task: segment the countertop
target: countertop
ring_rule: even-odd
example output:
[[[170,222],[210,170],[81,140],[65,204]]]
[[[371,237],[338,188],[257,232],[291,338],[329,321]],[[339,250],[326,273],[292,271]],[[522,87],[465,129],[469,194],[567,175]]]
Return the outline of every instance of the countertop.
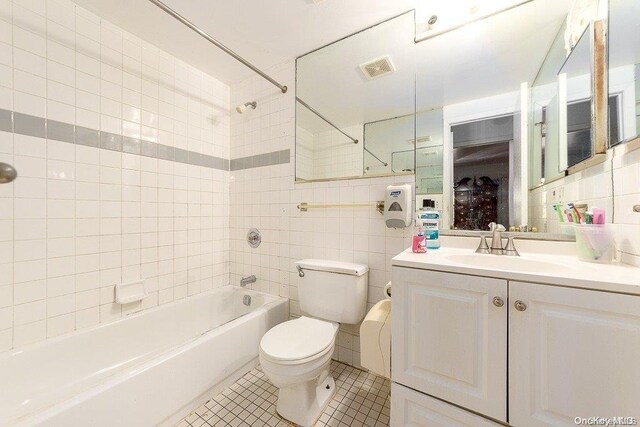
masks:
[[[515,261],[524,260],[522,268],[516,269],[491,266],[491,257],[507,258],[509,257],[486,254],[477,254],[475,260],[484,260],[487,256],[487,265],[469,265],[456,259],[456,257],[474,255],[478,240],[473,238],[442,238],[442,248],[430,250],[423,254],[414,254],[409,248],[392,259],[392,266],[439,271],[469,275],[499,278],[515,281],[565,286],[602,291],[640,295],[640,267],[619,263],[603,264],[580,261],[575,255],[572,243],[560,242],[550,242],[526,243],[515,241],[521,256]],[[549,272],[545,265],[553,264],[557,271]]]

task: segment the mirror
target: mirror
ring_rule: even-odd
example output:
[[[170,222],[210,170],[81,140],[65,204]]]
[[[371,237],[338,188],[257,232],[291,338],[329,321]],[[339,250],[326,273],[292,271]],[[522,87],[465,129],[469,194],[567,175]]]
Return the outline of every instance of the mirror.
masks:
[[[587,27],[558,73],[559,111],[559,136],[558,140],[559,154],[559,169],[563,171],[593,156],[592,129],[592,102],[593,98],[591,64],[591,27]]]
[[[415,169],[414,141],[415,137],[414,115],[415,107],[414,14],[409,12],[297,58],[296,91],[297,102],[296,115],[296,181],[308,181],[408,174],[413,174]]]
[[[564,40],[566,25],[566,20],[559,29],[537,74],[530,90],[529,119],[529,185],[531,189],[564,176],[564,171],[560,169],[559,160],[559,124],[558,81],[557,76],[560,68],[566,60],[566,54]]]
[[[418,208],[432,199],[443,213],[442,228],[467,231],[474,230],[487,231],[490,222],[516,227],[528,224],[529,155],[527,118],[529,90],[545,61],[554,63],[544,83],[555,87],[557,72],[564,61],[563,44],[560,34],[570,6],[570,1],[537,0],[416,44],[416,196]],[[549,59],[549,52],[559,44],[560,53]],[[427,114],[422,131],[420,117]]]
[[[640,132],[640,3],[636,0],[610,0],[609,19],[609,72],[608,76],[610,107],[609,121],[610,135],[609,141],[611,146],[636,138]]]
[[[566,22],[573,0],[533,0],[508,10],[416,42],[414,29],[425,26],[413,12],[401,15],[297,58],[296,161],[296,182],[414,174],[417,210],[434,202],[443,215],[441,229],[444,233],[463,234],[475,231],[486,231],[491,221],[515,228],[525,225],[542,233],[556,228],[547,226],[550,206],[557,197],[549,183],[565,177],[567,168],[593,155],[591,91],[592,52],[589,28],[582,36],[571,33],[572,54],[566,57]],[[617,104],[630,102],[627,96],[622,97],[611,96],[610,115],[616,121],[629,122],[630,113],[618,113]],[[619,127],[611,127],[612,135],[628,136],[631,128],[627,126],[622,133]],[[560,238],[558,234],[546,235],[536,233],[535,238]]]

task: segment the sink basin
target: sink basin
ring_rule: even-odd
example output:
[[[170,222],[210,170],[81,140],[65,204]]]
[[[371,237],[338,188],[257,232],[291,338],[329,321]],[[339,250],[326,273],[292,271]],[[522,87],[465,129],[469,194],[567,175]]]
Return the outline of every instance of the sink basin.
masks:
[[[574,272],[574,267],[542,260],[519,257],[513,257],[483,254],[456,254],[445,256],[449,261],[463,265],[482,268],[531,273],[539,272],[563,274]]]

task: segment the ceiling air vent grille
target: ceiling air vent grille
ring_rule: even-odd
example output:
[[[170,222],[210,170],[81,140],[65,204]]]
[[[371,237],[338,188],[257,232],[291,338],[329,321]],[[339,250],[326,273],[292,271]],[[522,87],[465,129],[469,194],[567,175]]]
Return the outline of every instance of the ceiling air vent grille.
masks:
[[[367,80],[371,80],[379,78],[392,73],[396,70],[389,56],[385,56],[373,60],[367,63],[360,65],[360,68],[364,75]]]

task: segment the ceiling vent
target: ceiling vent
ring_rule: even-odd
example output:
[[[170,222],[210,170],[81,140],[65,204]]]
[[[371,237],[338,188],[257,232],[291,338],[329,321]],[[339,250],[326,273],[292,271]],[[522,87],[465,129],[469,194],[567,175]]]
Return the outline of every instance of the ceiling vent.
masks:
[[[360,68],[364,75],[367,80],[373,80],[384,76],[392,73],[396,70],[388,55],[376,59],[364,64],[360,64]]]

